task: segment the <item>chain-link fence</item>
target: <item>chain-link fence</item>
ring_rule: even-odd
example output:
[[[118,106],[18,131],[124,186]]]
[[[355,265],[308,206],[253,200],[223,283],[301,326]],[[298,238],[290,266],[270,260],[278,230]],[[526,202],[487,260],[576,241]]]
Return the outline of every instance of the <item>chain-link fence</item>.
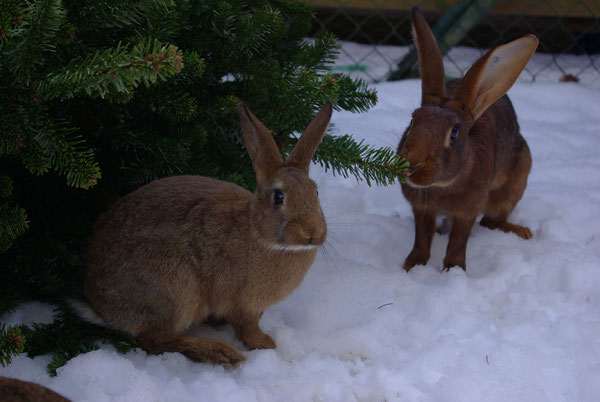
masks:
[[[314,10],[313,34],[324,31],[333,32],[342,42],[341,55],[334,68],[373,82],[377,82],[414,75],[416,56],[414,52],[410,33],[409,10],[414,4],[420,7],[437,37],[443,52],[447,75],[456,77],[464,74],[468,68],[486,49],[512,40],[529,33],[535,34],[540,41],[538,51],[519,80],[541,82],[578,81],[589,86],[600,87],[600,0],[309,0]]]

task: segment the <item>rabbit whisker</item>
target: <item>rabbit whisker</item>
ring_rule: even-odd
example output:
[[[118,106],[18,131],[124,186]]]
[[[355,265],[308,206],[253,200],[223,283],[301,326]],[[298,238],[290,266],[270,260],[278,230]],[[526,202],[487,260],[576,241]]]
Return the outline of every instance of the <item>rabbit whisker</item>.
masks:
[[[335,271],[339,276],[344,286],[349,287],[345,280],[343,275],[341,273],[340,266],[340,262],[342,257],[340,253],[336,249],[330,241],[326,240],[322,246],[320,250],[326,261],[328,266],[333,267]]]
[[[316,249],[319,246],[315,245],[290,245],[274,243],[265,241],[266,240],[261,240],[261,245],[266,248],[270,250],[278,252],[283,251],[307,251]]]

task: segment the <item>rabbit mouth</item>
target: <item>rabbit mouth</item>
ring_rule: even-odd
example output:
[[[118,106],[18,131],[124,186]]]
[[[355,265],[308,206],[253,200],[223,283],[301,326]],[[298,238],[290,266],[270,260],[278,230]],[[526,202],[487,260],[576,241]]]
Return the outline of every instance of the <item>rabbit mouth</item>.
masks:
[[[420,163],[411,165],[410,171],[406,181],[406,183],[412,187],[419,188],[424,188],[429,187],[435,184],[434,176],[434,169],[432,169],[427,165],[423,163]]]
[[[312,244],[297,245],[291,244],[284,244],[266,241],[264,239],[261,244],[266,248],[270,250],[279,252],[284,251],[296,252],[301,251],[308,251],[317,249],[320,246]]]
[[[449,187],[451,185],[455,182],[455,179],[452,179],[444,181],[440,181],[427,184],[424,185],[415,183],[409,180],[408,178],[405,183],[409,185],[410,187],[422,189],[425,188],[430,188],[434,187],[441,188]]]
[[[411,187],[416,188],[427,188],[431,186],[431,184],[423,185],[417,184],[413,182],[409,179],[405,183]]]

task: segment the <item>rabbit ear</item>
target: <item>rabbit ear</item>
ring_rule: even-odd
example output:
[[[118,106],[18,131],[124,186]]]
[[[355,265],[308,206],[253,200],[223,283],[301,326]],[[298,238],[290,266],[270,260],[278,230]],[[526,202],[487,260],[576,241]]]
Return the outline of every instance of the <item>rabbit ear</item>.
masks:
[[[419,70],[422,82],[422,104],[431,103],[439,103],[441,99],[446,98],[445,74],[441,52],[435,37],[421,12],[416,6],[410,9],[410,17],[412,29],[413,40],[417,49],[418,57]]]
[[[453,99],[460,102],[471,111],[474,121],[483,114],[488,107],[509,90],[525,67],[537,48],[538,40],[534,35],[527,35],[507,44],[496,47],[489,51],[476,62],[469,70],[459,85]]]
[[[260,121],[256,116],[252,114],[248,107],[240,100],[238,103],[238,110],[240,117],[242,131],[247,151],[252,161],[258,180],[263,180],[271,176],[273,172],[283,165],[283,161],[280,155],[278,148],[269,131]]]
[[[314,154],[326,131],[332,115],[332,104],[329,100],[317,115],[311,122],[303,133],[286,161],[287,165],[296,167],[304,171],[308,174],[310,163]]]

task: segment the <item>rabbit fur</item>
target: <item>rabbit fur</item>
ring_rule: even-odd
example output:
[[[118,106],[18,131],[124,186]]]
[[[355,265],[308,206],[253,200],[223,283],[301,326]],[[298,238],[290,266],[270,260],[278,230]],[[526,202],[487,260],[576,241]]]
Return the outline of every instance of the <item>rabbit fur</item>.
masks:
[[[446,83],[441,53],[435,38],[419,9],[414,7],[410,13],[414,41],[417,49],[422,86],[421,107],[413,112],[411,123],[402,136],[397,152],[410,163],[409,178],[401,184],[403,194],[412,206],[415,224],[415,239],[413,247],[402,266],[408,271],[414,266],[426,264],[430,257],[430,249],[438,214],[447,216],[452,223],[446,255],[443,262],[444,270],[456,265],[466,270],[466,245],[472,226],[479,214],[483,214],[480,224],[489,228],[512,232],[525,239],[530,239],[532,234],[529,228],[506,222],[507,217],[524,194],[531,165],[531,156],[527,143],[520,133],[515,112],[509,99],[505,94],[514,83],[535,51],[538,42],[535,36],[528,35],[507,44],[493,48],[483,56],[469,69],[464,78]]]
[[[256,174],[257,190],[252,193],[234,184],[200,176],[179,176],[160,179],[143,186],[118,201],[98,219],[88,247],[84,293],[87,300],[73,305],[83,318],[134,335],[150,353],[180,352],[192,360],[232,366],[246,359],[234,346],[221,342],[181,335],[192,324],[205,321],[230,323],[237,336],[248,349],[275,348],[275,341],[259,328],[259,319],[266,308],[282,300],[300,285],[327,233],[327,226],[319,203],[316,184],[307,176],[311,159],[326,131],[332,112],[332,104],[328,102],[304,131],[289,157],[284,162],[268,129],[253,114],[241,100],[238,106],[244,140]]]
[[[0,401],[13,402],[34,402],[38,401],[51,402],[68,402],[70,400],[49,389],[33,382],[24,381],[14,378],[0,377]]]

